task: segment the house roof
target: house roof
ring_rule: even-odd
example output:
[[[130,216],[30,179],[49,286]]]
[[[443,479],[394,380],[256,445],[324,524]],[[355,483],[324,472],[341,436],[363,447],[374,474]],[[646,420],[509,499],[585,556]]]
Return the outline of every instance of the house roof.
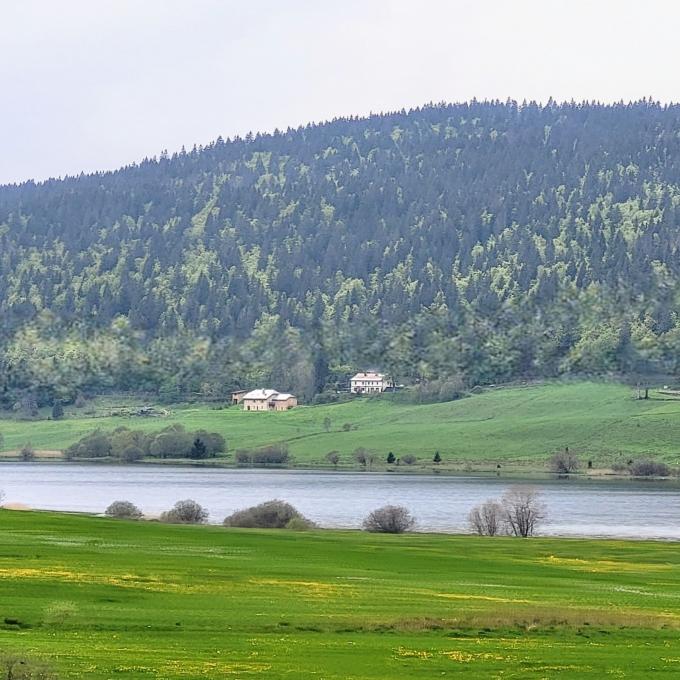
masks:
[[[252,400],[261,400],[284,401],[294,397],[294,395],[287,393],[279,393],[278,391],[271,389],[256,389],[246,393],[243,397],[243,399]]]
[[[254,400],[267,400],[273,397],[279,393],[275,390],[271,389],[255,389],[248,392],[244,395],[243,399]]]
[[[385,378],[384,374],[372,371],[366,372],[361,372],[354,375],[350,380],[363,380],[367,379],[371,380],[381,380]]]

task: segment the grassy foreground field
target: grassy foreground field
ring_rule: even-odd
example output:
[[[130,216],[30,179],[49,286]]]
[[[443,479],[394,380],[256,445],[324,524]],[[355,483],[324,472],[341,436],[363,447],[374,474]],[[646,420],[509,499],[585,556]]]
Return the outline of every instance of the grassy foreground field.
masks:
[[[125,679],[224,678],[322,678],[326,680],[420,678],[464,675],[475,678],[528,678],[679,677],[680,553],[675,544],[592,540],[484,538],[465,536],[421,535],[386,536],[349,532],[292,533],[136,523],[61,514],[0,511],[0,649],[22,650],[51,662],[63,678]]]
[[[275,442],[286,441],[297,465],[311,466],[323,464],[326,452],[338,449],[343,464],[351,464],[351,452],[359,446],[375,451],[382,462],[390,450],[398,457],[411,452],[427,464],[438,449],[446,465],[467,463],[494,468],[496,463],[543,467],[545,459],[556,450],[568,446],[597,467],[605,467],[618,458],[650,455],[673,464],[680,464],[680,400],[666,400],[653,391],[649,400],[634,400],[632,388],[616,383],[571,382],[490,390],[458,401],[425,405],[396,404],[384,399],[360,399],[340,404],[300,408],[284,413],[246,413],[235,407],[221,410],[204,405],[171,408],[167,418],[89,417],[72,408],[63,421],[36,421],[0,420],[0,431],[4,436],[6,449],[17,449],[29,440],[37,449],[54,450],[64,448],[95,428],[111,429],[121,426],[151,430],[179,421],[189,429],[202,428],[223,433],[231,449],[252,448]],[[324,418],[331,419],[330,432],[325,431]],[[112,409],[101,407],[95,413],[105,414]],[[343,431],[344,424],[351,424],[352,430]]]

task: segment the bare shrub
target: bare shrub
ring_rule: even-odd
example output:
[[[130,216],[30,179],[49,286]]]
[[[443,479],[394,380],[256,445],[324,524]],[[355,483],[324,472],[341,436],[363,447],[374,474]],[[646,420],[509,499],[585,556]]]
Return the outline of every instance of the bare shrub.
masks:
[[[20,459],[24,462],[31,462],[35,460],[35,452],[30,442],[27,442],[21,449],[19,453]]]
[[[253,528],[291,528],[299,530],[303,528],[311,528],[315,525],[306,518],[295,508],[287,502],[274,499],[246,509],[240,510],[225,518],[223,524],[230,527]]]
[[[417,462],[417,458],[415,455],[411,454],[406,454],[402,456],[401,455],[400,461],[406,465],[412,465],[416,463]]]
[[[468,521],[473,531],[480,535],[494,536],[505,532],[505,516],[503,507],[497,500],[488,500],[482,504],[477,506],[471,510],[468,516]]]
[[[43,618],[43,625],[50,626],[61,627],[74,618],[78,613],[78,607],[73,601],[55,601],[45,607]]]
[[[333,450],[328,452],[325,457],[327,462],[331,464],[336,468],[340,460],[340,455],[337,450]]]
[[[367,516],[363,522],[363,529],[370,532],[399,534],[411,530],[415,525],[415,520],[408,509],[402,506],[387,505],[373,511]]]
[[[200,504],[193,500],[189,499],[176,502],[172,509],[166,511],[161,514],[160,521],[168,523],[191,524],[201,524],[206,522],[209,514]]]
[[[578,457],[567,449],[554,453],[549,459],[548,463],[550,470],[558,474],[568,474],[576,472],[579,467],[579,461]]]
[[[504,518],[510,533],[520,537],[528,537],[533,535],[538,525],[545,519],[546,509],[539,492],[532,487],[520,486],[510,487],[501,500],[504,512]]]
[[[131,502],[126,500],[118,500],[110,504],[105,511],[105,516],[121,519],[140,519],[143,515],[142,511],[135,505]]]
[[[662,462],[651,460],[653,459],[641,459],[639,460],[633,461],[629,468],[631,475],[642,477],[648,476],[663,477],[671,475],[669,466]]]
[[[353,451],[353,456],[354,458],[360,465],[371,468],[376,459],[376,455],[367,449],[363,447],[359,447]]]

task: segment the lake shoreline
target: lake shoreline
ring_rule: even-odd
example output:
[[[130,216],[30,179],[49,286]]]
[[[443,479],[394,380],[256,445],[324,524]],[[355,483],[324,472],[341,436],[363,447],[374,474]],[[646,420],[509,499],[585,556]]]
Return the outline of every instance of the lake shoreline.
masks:
[[[24,513],[55,514],[73,517],[83,517],[108,520],[112,522],[129,522],[178,526],[213,529],[218,528],[235,532],[241,531],[291,534],[302,533],[309,535],[329,533],[343,534],[348,533],[368,533],[364,529],[354,526],[319,526],[301,531],[293,529],[247,528],[224,526],[221,522],[185,523],[162,522],[157,515],[143,516],[137,520],[109,517],[103,512],[91,512],[67,510],[59,510],[30,507],[20,503],[0,504],[0,511]],[[546,533],[539,531],[526,539],[508,534],[501,533],[496,536],[483,536],[471,531],[452,531],[422,530],[417,527],[398,535],[405,536],[433,536],[458,538],[475,537],[487,540],[502,539],[530,540],[535,539],[553,539],[566,542],[597,541],[618,542],[626,541],[657,543],[680,543],[680,537],[619,536],[606,534],[574,534]],[[377,532],[377,535],[394,536],[394,534]]]
[[[501,470],[482,467],[470,469],[475,461],[460,461],[461,468],[434,465],[428,466],[389,466],[366,468],[359,466],[337,466],[305,464],[297,465],[271,465],[251,466],[237,465],[230,461],[218,458],[203,460],[175,459],[150,459],[133,462],[125,462],[113,458],[68,460],[62,457],[53,456],[45,457],[37,455],[34,460],[24,461],[18,456],[7,456],[7,452],[0,456],[0,468],[6,464],[47,465],[77,465],[133,469],[156,467],[161,468],[186,468],[235,471],[279,471],[319,473],[355,473],[361,475],[388,474],[398,476],[411,476],[416,477],[434,475],[445,477],[478,477],[487,478],[531,480],[598,481],[620,482],[625,481],[676,482],[680,487],[680,477],[675,475],[663,476],[634,476],[613,471],[607,468],[572,472],[567,474],[552,472],[544,469],[525,467],[521,464],[510,464]]]

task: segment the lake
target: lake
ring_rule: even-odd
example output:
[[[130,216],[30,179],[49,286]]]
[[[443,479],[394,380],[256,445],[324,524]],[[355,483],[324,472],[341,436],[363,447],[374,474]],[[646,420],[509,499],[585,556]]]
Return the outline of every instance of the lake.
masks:
[[[286,500],[322,527],[357,528],[368,511],[388,503],[406,505],[418,520],[418,529],[425,531],[458,532],[467,531],[466,516],[473,506],[489,498],[499,497],[509,487],[522,481],[494,477],[330,472],[287,470],[242,470],[155,466],[121,466],[33,463],[1,463],[0,468],[0,489],[5,490],[5,503],[21,503],[33,508],[102,513],[110,502],[122,499],[132,501],[150,515],[157,515],[180,499],[193,498],[210,510],[210,522],[218,523],[235,510],[275,498]],[[657,481],[574,479],[542,479],[526,482],[542,491],[549,517],[540,533],[553,535],[680,539],[680,485],[674,481]]]

